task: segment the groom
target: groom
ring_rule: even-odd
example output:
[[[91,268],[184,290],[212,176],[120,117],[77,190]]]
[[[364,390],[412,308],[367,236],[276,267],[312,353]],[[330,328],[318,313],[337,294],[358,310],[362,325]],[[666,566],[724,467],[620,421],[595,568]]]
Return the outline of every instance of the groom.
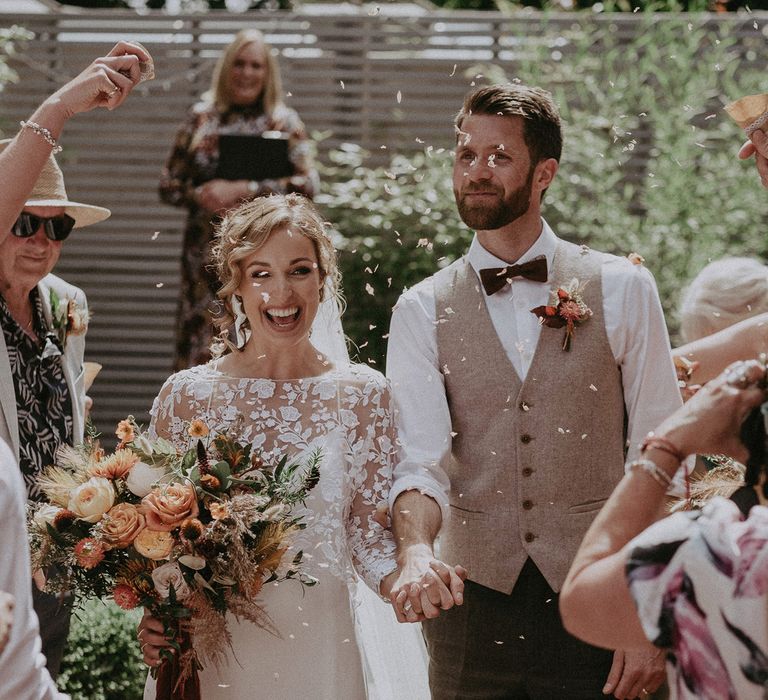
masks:
[[[556,597],[584,533],[623,473],[626,446],[636,448],[642,437],[680,404],[667,333],[654,281],[645,267],[560,240],[541,217],[541,199],[558,172],[562,141],[560,117],[548,92],[518,84],[483,87],[468,95],[455,121],[457,133],[453,188],[460,217],[476,234],[467,255],[401,295],[392,316],[387,367],[399,413],[401,455],[392,492],[393,528],[398,539],[401,574],[391,593],[400,620],[423,620],[429,655],[432,698],[513,698],[523,700],[594,700],[612,692],[619,698],[645,697],[663,682],[663,660],[649,644],[647,652],[610,652],[585,645],[563,631]],[[462,597],[454,571],[434,558],[432,545],[440,530],[439,559],[464,564],[469,571]],[[546,326],[531,310],[552,305]],[[569,320],[576,323],[567,339]]]

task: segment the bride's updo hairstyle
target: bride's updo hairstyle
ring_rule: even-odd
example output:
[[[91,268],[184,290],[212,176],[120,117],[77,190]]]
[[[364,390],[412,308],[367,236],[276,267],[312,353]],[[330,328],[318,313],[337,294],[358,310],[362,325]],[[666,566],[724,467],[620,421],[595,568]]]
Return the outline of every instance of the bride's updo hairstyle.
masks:
[[[341,307],[339,288],[340,273],[338,269],[336,251],[326,229],[327,225],[308,198],[296,194],[263,196],[249,201],[228,212],[216,229],[214,245],[211,252],[211,260],[221,285],[217,293],[219,308],[213,321],[221,332],[221,337],[225,339],[235,319],[230,299],[240,285],[242,279],[241,262],[264,245],[273,231],[283,228],[305,236],[312,241],[317,256],[320,278],[324,283],[320,291],[321,302],[331,293]],[[232,344],[225,340],[227,346]]]

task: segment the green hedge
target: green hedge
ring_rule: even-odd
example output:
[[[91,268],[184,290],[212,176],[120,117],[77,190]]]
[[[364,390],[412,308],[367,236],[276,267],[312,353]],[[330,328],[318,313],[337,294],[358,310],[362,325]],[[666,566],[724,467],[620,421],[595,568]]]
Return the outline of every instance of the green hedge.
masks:
[[[90,601],[73,615],[67,648],[58,682],[58,689],[71,695],[73,700],[141,700],[148,668],[143,664],[136,636],[137,625],[141,617],[141,610],[125,612],[112,603]]]
[[[567,138],[560,171],[544,202],[544,215],[561,237],[616,254],[641,253],[656,278],[674,341],[677,325],[675,313],[682,287],[710,260],[728,254],[767,257],[766,199],[752,164],[735,159],[742,137],[721,108],[727,101],[742,95],[766,90],[764,37],[755,30],[754,46],[703,24],[703,17],[649,22],[633,43],[625,43],[613,25],[582,23],[569,36],[541,37],[533,54],[516,65],[472,67],[470,75],[484,74],[489,82],[512,78],[551,89],[561,106]],[[319,203],[340,233],[341,263],[348,306],[344,328],[360,349],[358,357],[383,369],[390,310],[401,291],[461,254],[472,237],[456,215],[451,188],[451,153],[430,149],[410,157],[396,156],[387,167],[365,167],[366,155],[352,145],[331,154]],[[434,115],[449,123],[452,113]]]

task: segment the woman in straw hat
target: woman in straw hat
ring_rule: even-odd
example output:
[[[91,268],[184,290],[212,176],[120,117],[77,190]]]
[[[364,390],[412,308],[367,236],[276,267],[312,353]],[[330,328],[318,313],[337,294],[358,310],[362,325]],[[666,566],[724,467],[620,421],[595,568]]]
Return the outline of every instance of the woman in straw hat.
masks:
[[[64,180],[53,154],[61,150],[57,142],[67,120],[78,113],[101,107],[112,109],[120,105],[151,67],[151,56],[139,46],[120,41],[107,56],[95,60],[89,67],[43,102],[12,140],[0,143],[0,324],[0,481],[4,486],[1,504],[4,532],[11,538],[12,524],[6,522],[9,513],[24,513],[12,501],[19,476],[3,442],[9,445],[20,467],[30,501],[43,498],[35,480],[42,468],[52,463],[58,446],[82,442],[85,406],[83,379],[84,336],[88,316],[85,296],[81,290],[50,274],[59,258],[62,246],[72,229],[99,223],[111,215],[108,209],[70,200],[65,189]],[[0,696],[12,698],[53,697],[49,679],[41,679],[35,661],[36,626],[29,619],[29,564],[19,567],[22,557],[14,546],[0,547],[0,589],[11,592],[17,599],[17,614],[9,647],[0,657]],[[69,627],[69,611],[60,598],[35,591],[33,597],[40,622],[43,649],[52,677],[57,675]],[[25,674],[27,667],[35,668],[35,680]]]

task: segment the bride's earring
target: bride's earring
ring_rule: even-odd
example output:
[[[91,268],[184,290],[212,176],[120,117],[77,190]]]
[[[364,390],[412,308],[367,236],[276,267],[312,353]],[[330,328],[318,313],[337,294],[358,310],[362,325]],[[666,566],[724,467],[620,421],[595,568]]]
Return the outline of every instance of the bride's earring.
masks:
[[[248,319],[243,308],[242,300],[237,294],[232,294],[230,301],[231,307],[235,318],[234,325],[236,343],[236,347],[241,351],[251,337],[251,331]]]

